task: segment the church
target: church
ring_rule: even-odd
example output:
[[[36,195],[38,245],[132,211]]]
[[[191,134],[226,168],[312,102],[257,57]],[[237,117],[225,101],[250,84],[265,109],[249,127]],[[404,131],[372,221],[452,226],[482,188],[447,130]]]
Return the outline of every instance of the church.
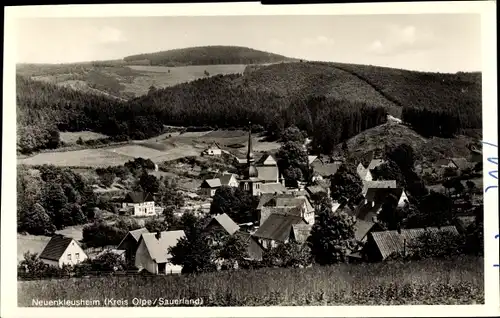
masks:
[[[248,192],[255,196],[258,196],[265,193],[284,193],[288,191],[285,186],[283,177],[280,175],[276,160],[271,155],[265,154],[259,161],[257,166],[256,163],[253,151],[253,144],[251,131],[250,127],[248,138],[248,148],[246,160],[246,166],[239,182],[240,189]]]

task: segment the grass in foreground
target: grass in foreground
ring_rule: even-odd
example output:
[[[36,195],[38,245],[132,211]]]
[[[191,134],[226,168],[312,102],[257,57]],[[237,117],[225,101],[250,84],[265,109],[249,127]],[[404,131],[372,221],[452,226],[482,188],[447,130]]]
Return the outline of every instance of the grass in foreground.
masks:
[[[199,275],[160,276],[109,277],[18,282],[18,306],[31,306],[32,299],[100,299],[102,304],[104,298],[127,299],[130,307],[133,297],[149,299],[162,298],[166,299],[203,298],[203,306],[260,306],[283,305],[346,305],[453,304],[477,304],[484,303],[483,258],[464,257],[445,261],[432,260],[407,263],[390,263],[330,266],[301,269],[263,269],[252,271],[239,271],[208,273]]]

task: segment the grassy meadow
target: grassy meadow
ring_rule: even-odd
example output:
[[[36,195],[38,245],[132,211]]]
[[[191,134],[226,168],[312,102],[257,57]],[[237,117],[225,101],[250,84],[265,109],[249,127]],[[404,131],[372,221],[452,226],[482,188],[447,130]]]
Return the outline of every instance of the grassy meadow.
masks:
[[[417,262],[338,265],[323,267],[318,266],[304,269],[285,268],[287,269],[269,268],[250,271],[243,270],[208,273],[196,275],[150,276],[124,276],[85,278],[76,278],[59,280],[23,281],[18,282],[18,306],[31,306],[31,299],[102,299],[106,298],[129,299],[129,306],[133,297],[152,299],[160,297],[168,299],[183,298],[203,298],[203,306],[260,306],[283,305],[293,306],[308,305],[385,305],[478,304],[484,303],[483,258],[461,257],[460,259],[440,260],[426,260]]]
[[[193,156],[199,156],[204,148],[208,147],[212,142],[216,142],[223,146],[239,143],[243,145],[241,155],[244,156],[248,139],[247,132],[239,130],[232,131],[226,130],[220,130],[209,132],[188,132],[181,134],[165,134],[145,140],[132,141],[131,143],[117,146],[111,145],[97,148],[77,149],[60,149],[53,151],[46,151],[30,156],[19,156],[18,164],[34,165],[51,164],[59,166],[78,167],[101,167],[121,165],[128,161],[138,157],[149,159],[157,163],[174,160],[184,157]],[[61,139],[67,143],[75,143],[79,137],[85,140],[102,138],[103,135],[91,132],[65,132],[61,134]],[[258,136],[254,135],[254,142],[253,146],[255,151],[265,151],[279,149],[280,143],[260,141]]]

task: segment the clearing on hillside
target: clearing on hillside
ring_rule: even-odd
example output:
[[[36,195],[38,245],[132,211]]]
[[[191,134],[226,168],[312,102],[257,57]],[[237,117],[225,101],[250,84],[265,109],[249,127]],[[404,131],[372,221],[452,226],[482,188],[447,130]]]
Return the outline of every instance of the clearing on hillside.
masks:
[[[60,132],[60,140],[65,143],[68,144],[75,144],[80,137],[83,141],[91,140],[94,140],[107,138],[109,137],[103,134],[90,131],[82,131],[80,132]]]

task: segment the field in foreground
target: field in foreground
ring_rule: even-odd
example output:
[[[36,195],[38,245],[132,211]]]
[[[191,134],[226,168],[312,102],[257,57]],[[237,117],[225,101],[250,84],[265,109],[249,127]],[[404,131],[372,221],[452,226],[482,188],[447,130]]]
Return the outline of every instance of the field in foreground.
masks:
[[[32,299],[48,300],[53,299],[97,299],[103,302],[104,298],[127,299],[129,307],[134,297],[146,299],[164,298],[166,299],[203,298],[203,306],[261,306],[284,305],[382,305],[419,304],[423,305],[466,304],[484,304],[483,258],[462,257],[458,260],[430,260],[406,263],[388,263],[313,267],[305,269],[263,269],[251,271],[239,271],[208,273],[199,275],[112,277],[55,280],[49,281],[32,281],[18,282],[18,306],[31,306]]]

